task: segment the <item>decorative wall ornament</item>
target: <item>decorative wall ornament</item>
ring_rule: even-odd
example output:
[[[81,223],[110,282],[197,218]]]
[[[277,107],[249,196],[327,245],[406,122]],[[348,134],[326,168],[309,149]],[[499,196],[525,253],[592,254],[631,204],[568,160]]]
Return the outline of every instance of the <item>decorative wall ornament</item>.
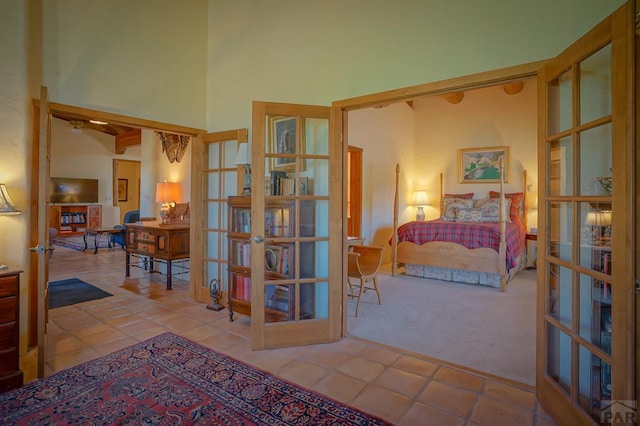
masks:
[[[190,136],[181,135],[164,132],[156,132],[162,143],[163,152],[166,152],[168,159],[170,163],[181,161],[183,157],[190,140]]]

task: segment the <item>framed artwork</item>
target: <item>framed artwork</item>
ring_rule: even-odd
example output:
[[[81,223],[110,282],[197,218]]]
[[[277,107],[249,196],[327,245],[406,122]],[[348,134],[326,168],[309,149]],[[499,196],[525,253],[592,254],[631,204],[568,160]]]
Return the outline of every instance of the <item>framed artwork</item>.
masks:
[[[297,117],[284,116],[270,117],[270,152],[276,155],[272,159],[272,169],[284,171],[295,171],[296,158],[295,155],[304,153],[304,138],[300,136],[300,148],[303,152],[297,152],[297,142],[298,138],[297,131]],[[304,170],[304,161],[301,165],[301,170]]]
[[[508,182],[509,160],[509,151],[508,147],[491,147],[487,148],[481,148],[459,149],[459,179],[460,183],[491,183],[500,182],[500,165],[503,164],[504,176],[504,182]]]
[[[128,179],[123,179],[119,178],[118,181],[117,195],[119,203],[120,201],[124,202],[128,201]]]

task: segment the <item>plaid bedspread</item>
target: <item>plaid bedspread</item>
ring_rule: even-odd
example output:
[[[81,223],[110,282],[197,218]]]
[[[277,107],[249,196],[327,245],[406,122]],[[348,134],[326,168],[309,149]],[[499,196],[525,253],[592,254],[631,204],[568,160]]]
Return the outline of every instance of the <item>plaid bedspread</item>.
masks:
[[[437,241],[450,242],[462,245],[470,249],[485,247],[498,251],[500,240],[500,223],[453,222],[438,220],[429,221],[414,221],[401,225],[398,229],[398,242],[408,241],[420,245],[428,242]],[[518,257],[525,247],[525,228],[521,221],[506,223],[507,267],[509,270],[516,265]]]

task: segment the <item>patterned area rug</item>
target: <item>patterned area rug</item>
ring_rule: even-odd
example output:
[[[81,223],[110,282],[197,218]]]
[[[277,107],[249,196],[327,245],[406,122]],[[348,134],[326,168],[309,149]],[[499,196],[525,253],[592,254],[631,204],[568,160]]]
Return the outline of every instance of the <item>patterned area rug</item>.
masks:
[[[167,333],[53,375],[0,395],[0,418],[7,424],[154,424],[297,425],[384,425],[388,423],[360,411],[296,386],[171,333]]]

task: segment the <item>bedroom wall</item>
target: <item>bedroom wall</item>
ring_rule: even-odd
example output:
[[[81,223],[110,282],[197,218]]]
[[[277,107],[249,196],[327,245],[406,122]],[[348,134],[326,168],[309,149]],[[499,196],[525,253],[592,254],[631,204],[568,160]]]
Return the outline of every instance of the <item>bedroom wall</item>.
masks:
[[[475,192],[477,198],[485,198],[490,190],[497,190],[497,184],[458,184],[458,148],[508,146],[510,153],[510,181],[505,187],[508,192],[522,191],[522,170],[527,169],[529,206],[533,207],[537,189],[537,120],[536,79],[525,81],[523,90],[515,95],[507,95],[501,86],[468,91],[462,101],[454,105],[437,96],[413,100],[413,109],[402,101],[379,109],[371,108],[349,112],[349,143],[363,148],[363,235],[371,244],[386,244],[392,234],[396,163],[400,164],[398,223],[415,220],[416,208],[411,205],[413,191],[424,188],[428,191],[431,207],[424,208],[427,220],[437,218],[439,213],[439,173],[444,171],[444,187],[447,192]],[[537,211],[529,210],[528,227],[537,227]],[[386,251],[385,260],[390,262],[390,251]]]
[[[396,174],[396,164],[400,164],[399,181],[399,223],[406,222],[415,216],[415,211],[407,205],[411,195],[406,188],[412,188],[415,164],[406,160],[414,155],[414,141],[415,113],[406,102],[401,102],[377,109],[371,108],[348,112],[348,144],[363,148],[362,205],[363,214],[362,221],[362,236],[366,238],[366,244],[383,245],[389,249],[388,240],[393,234],[393,209]],[[391,250],[385,250],[384,257],[386,263],[391,260]]]
[[[533,191],[527,193],[530,202],[535,199],[537,187],[537,93],[536,78],[526,80],[522,92],[512,95],[506,94],[501,86],[497,86],[465,92],[464,100],[457,104],[452,104],[437,96],[428,97],[414,101],[414,108],[416,115],[414,163],[419,164],[429,164],[428,168],[415,177],[420,187],[427,188],[433,207],[425,210],[428,218],[438,217],[439,199],[439,173],[443,171],[445,192],[459,193],[474,192],[476,198],[486,198],[489,190],[498,190],[498,184],[459,183],[458,149],[503,146],[509,147],[509,181],[505,186],[506,192],[518,192],[523,190],[522,176],[523,170],[527,169],[527,183]],[[537,216],[527,225],[536,227]]]

